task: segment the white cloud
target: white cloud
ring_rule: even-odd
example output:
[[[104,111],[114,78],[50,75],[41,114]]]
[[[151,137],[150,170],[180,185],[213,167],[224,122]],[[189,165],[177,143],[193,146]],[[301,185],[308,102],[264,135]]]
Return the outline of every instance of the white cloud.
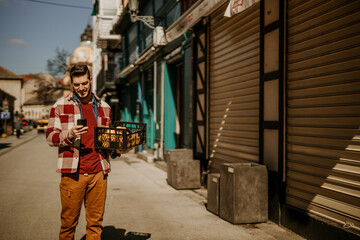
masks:
[[[23,46],[27,46],[27,43],[22,39],[8,39],[7,41],[6,39],[6,44],[10,45]]]

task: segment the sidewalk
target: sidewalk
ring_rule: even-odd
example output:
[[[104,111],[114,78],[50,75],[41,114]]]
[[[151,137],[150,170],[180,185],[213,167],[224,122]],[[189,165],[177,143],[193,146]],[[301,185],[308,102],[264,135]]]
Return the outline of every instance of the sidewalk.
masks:
[[[123,236],[131,239],[176,240],[192,239],[197,240],[291,240],[302,240],[303,238],[271,222],[256,224],[246,224],[234,225],[222,219],[208,211],[205,206],[207,189],[191,190],[177,190],[168,185],[166,181],[167,175],[165,171],[157,167],[155,163],[149,163],[141,159],[135,153],[129,153],[111,161],[113,171],[109,174],[108,183],[108,193],[104,221],[104,236],[113,236],[105,239],[129,239]]]
[[[271,222],[256,224],[246,224],[234,225],[222,219],[208,211],[205,206],[207,193],[207,189],[187,190],[177,190],[168,185],[166,180],[167,176],[166,171],[158,167],[158,162],[150,163],[140,159],[136,153],[129,153],[111,160],[112,170],[108,178],[108,187],[104,223],[103,240],[133,239],[138,240],[150,239],[155,240],[268,240],[304,240],[301,237]],[[15,135],[0,139],[0,156],[12,150],[37,137],[37,131],[32,130],[26,133],[18,140]],[[86,222],[83,208],[76,232],[77,239],[84,240]],[[47,198],[58,202],[58,195],[54,194],[55,199]],[[56,181],[53,179],[48,179],[47,182]],[[57,232],[55,228],[50,230]]]
[[[0,138],[0,156],[6,153],[23,144],[33,139],[38,136],[38,135],[37,131],[33,129],[33,130],[26,132],[25,133],[21,135],[19,139],[15,136],[17,135],[10,135],[5,138]]]

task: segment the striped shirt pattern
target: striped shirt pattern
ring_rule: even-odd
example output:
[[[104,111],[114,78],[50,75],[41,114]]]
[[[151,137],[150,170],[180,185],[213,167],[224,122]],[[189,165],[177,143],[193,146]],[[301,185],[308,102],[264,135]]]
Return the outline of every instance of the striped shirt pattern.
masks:
[[[81,117],[80,109],[76,101],[71,93],[66,97],[59,99],[51,108],[48,126],[46,134],[46,140],[50,146],[58,147],[58,157],[57,172],[62,173],[76,173],[78,170],[80,151],[80,137],[72,141],[68,138],[68,133],[71,129]],[[98,111],[97,124],[98,127],[109,127],[111,122],[111,110],[110,106],[95,95],[94,94],[97,104],[97,113]],[[106,174],[110,172],[109,151],[99,150],[99,155],[103,173]]]

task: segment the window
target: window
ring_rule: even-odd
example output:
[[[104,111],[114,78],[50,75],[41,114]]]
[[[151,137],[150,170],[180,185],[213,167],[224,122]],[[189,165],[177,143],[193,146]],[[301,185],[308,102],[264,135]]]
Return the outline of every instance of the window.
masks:
[[[177,3],[168,13],[166,16],[166,23],[167,27],[168,27],[176,21],[180,16],[180,3]]]
[[[155,7],[155,12],[156,12],[160,9],[164,2],[164,0],[154,0],[155,5],[154,3]]]
[[[111,16],[115,16],[117,10],[116,1],[112,0],[110,1],[100,1],[100,5],[101,7],[100,12],[101,10],[100,15]]]
[[[127,33],[127,39],[125,48],[126,52],[126,55],[127,59],[126,64],[129,64],[135,60],[138,56],[137,36],[137,23],[132,24],[132,25]]]
[[[145,25],[144,23],[140,22],[140,52],[142,51],[152,43],[152,29]],[[141,15],[146,16],[153,16],[153,1],[149,1],[142,12]]]
[[[136,24],[132,24],[132,25],[129,30],[128,33],[128,43],[130,44],[135,41],[136,41],[137,33],[136,28]]]

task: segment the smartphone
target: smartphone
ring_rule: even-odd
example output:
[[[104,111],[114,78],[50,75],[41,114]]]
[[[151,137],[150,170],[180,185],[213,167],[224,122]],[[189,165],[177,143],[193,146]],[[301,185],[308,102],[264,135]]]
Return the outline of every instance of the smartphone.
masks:
[[[86,125],[87,127],[87,119],[78,119],[77,121],[77,125],[81,125],[85,127]]]

